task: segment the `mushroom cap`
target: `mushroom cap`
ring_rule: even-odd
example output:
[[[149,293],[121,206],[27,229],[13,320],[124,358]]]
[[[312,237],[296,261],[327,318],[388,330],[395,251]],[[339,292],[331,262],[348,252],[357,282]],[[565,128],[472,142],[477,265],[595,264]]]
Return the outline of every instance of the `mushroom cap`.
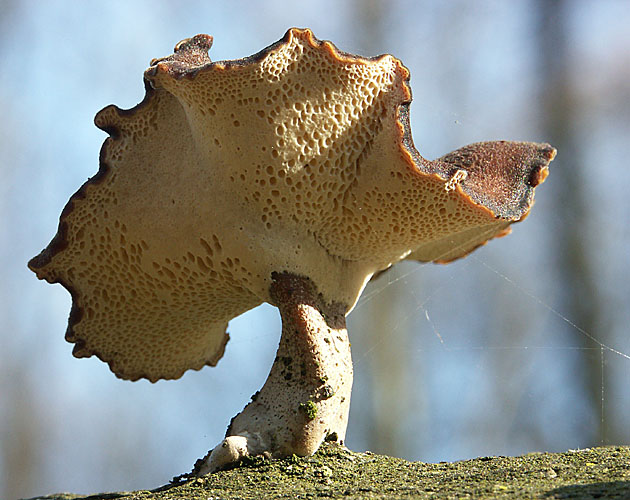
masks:
[[[532,206],[534,186],[541,182],[555,150],[549,146],[526,143],[479,143],[432,162],[423,159],[413,146],[408,118],[410,95],[408,70],[390,54],[370,59],[343,53],[305,29],[289,29],[284,38],[255,55],[237,61],[211,62],[207,54],[213,38],[202,34],[178,43],[172,56],[152,61],[145,75],[146,97],[129,111],[110,105],[98,113],[94,123],[109,134],[101,150],[99,171],[72,196],[61,214],[58,232],[50,243],[28,266],[42,279],[65,286],[74,299],[66,336],[76,357],[99,356],[119,378],[179,378],[184,371],[218,363],[228,340],[227,321],[265,301],[272,302],[269,293],[272,273],[283,271],[310,277],[327,301],[345,304],[349,312],[370,276],[404,258],[444,262],[464,255],[492,237],[505,234],[509,225],[523,218]]]

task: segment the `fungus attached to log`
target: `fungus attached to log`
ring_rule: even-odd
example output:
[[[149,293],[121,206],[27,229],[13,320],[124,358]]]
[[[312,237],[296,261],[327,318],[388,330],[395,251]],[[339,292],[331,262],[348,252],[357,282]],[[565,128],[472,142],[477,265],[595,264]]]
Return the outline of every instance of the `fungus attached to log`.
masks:
[[[227,321],[265,301],[280,308],[283,324],[278,354],[261,393],[231,422],[226,439],[196,468],[198,473],[213,471],[245,456],[265,453],[273,456],[314,453],[324,439],[344,440],[353,372],[345,320],[369,278],[404,258],[443,263],[462,257],[491,238],[506,235],[511,224],[525,218],[533,202],[534,188],[543,181],[556,150],[546,144],[501,141],[472,144],[431,162],[421,157],[413,145],[409,123],[409,71],[390,54],[370,59],[341,52],[330,43],[317,40],[309,30],[289,29],[284,38],[255,55],[238,61],[211,62],[207,54],[213,39],[205,34],[180,42],[170,57],[153,60],[145,75],[146,97],[130,111],[110,105],[96,115],[96,125],[110,134],[101,151],[99,172],[73,195],[61,214],[58,232],[49,245],[28,264],[40,279],[62,284],[72,295],[73,303],[66,335],[77,357],[99,356],[121,379],[171,379],[220,361],[228,340]]]

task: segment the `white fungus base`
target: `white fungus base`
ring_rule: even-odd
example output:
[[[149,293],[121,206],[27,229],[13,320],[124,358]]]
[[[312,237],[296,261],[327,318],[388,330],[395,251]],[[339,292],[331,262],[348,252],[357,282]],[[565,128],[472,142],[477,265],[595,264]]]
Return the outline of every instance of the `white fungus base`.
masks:
[[[292,455],[307,456],[315,453],[324,440],[344,442],[347,427],[353,372],[350,348],[345,322],[346,307],[338,304],[325,304],[309,280],[286,273],[275,275],[270,294],[282,315],[282,334],[277,354],[267,380],[262,388],[240,414],[234,417],[222,442],[209,452],[197,467],[196,474],[202,475],[222,469],[247,457],[259,456],[280,457]]]

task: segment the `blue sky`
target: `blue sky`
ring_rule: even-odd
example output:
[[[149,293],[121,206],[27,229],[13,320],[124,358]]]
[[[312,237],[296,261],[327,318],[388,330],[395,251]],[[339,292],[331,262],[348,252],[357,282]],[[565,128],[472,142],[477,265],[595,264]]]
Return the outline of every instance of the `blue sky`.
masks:
[[[64,289],[37,281],[25,263],[45,246],[56,231],[59,214],[70,195],[98,169],[98,152],[106,135],[92,124],[95,113],[110,102],[127,109],[143,98],[142,74],[151,58],[169,55],[178,40],[199,33],[213,34],[212,60],[241,58],[275,42],[290,26],[310,26],[318,38],[332,40],[340,49],[365,55],[392,53],[409,66],[414,97],[411,112],[415,144],[430,159],[470,142],[492,139],[545,140],[540,130],[539,81],[532,1],[500,2],[389,2],[379,15],[379,31],[370,37],[356,12],[374,2],[159,2],[139,1],[83,2],[18,2],[6,15],[0,39],[0,100],[4,119],[0,131],[0,313],[3,347],[0,353],[0,438],[6,451],[0,461],[0,470],[6,475],[20,459],[29,480],[11,490],[25,497],[57,491],[89,492],[155,487],[182,472],[220,440],[229,421],[261,385],[272,361],[279,334],[279,317],[273,308],[264,305],[230,323],[231,342],[218,367],[187,374],[179,381],[154,383],[118,381],[99,360],[75,360],[63,338],[71,299]],[[560,152],[547,183],[539,190],[533,214],[508,237],[492,243],[470,258],[445,267],[403,264],[398,272],[371,285],[349,321],[356,371],[347,446],[358,451],[373,446],[378,402],[389,401],[398,426],[388,451],[413,460],[455,460],[479,455],[567,449],[606,442],[606,436],[590,436],[588,430],[600,416],[587,405],[574,381],[583,356],[591,356],[595,367],[603,358],[607,379],[601,384],[606,417],[615,421],[630,443],[630,429],[622,418],[630,413],[629,360],[595,344],[586,353],[579,338],[582,334],[560,310],[563,292],[554,281],[553,233],[548,229],[561,222],[554,214],[553,186],[572,172],[572,162]],[[627,33],[630,9],[624,1],[575,1],[570,20],[571,72],[584,105],[574,126],[584,164],[589,165],[588,198],[595,208],[584,222],[609,323],[590,335],[624,353],[630,353],[627,302],[630,291],[629,227],[625,217],[630,208],[625,188],[630,182],[626,158],[630,113],[621,95],[629,96],[630,43]],[[378,355],[393,347],[394,356],[405,369],[389,400],[379,393]],[[369,333],[371,302],[392,303],[387,331]],[[516,324],[523,337],[506,339],[503,332]]]

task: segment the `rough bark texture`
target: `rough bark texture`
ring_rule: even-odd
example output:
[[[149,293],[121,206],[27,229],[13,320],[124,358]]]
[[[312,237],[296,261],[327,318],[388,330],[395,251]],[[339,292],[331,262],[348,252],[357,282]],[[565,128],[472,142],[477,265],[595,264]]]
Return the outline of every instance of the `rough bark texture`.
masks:
[[[123,492],[86,496],[62,494],[37,498],[53,500],[101,500],[122,499],[137,500],[196,499],[325,498],[476,498],[538,498],[542,499],[591,498],[630,498],[630,447],[608,447],[558,453],[534,453],[519,457],[487,457],[451,463],[428,464],[366,453],[354,453],[336,445],[326,444],[313,456],[304,458],[293,457],[280,460],[257,460],[228,471],[220,472],[182,484],[166,486],[152,491]]]

